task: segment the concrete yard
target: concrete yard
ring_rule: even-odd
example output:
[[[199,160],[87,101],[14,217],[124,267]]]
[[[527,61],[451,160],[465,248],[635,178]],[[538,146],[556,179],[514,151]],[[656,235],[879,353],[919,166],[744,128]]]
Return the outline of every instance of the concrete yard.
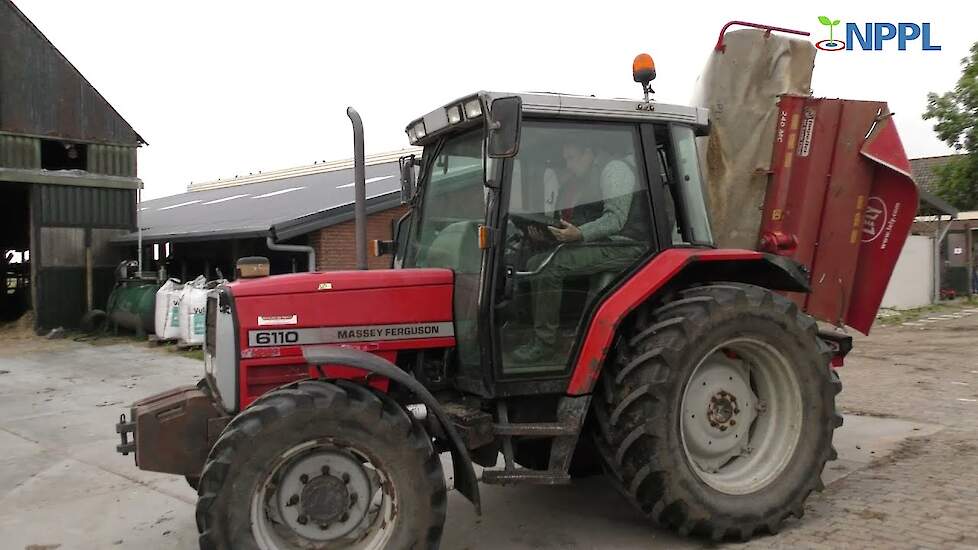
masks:
[[[116,454],[113,424],[131,401],[176,385],[194,383],[202,371],[200,362],[137,343],[117,342],[107,344],[7,335],[0,336],[0,549],[196,549],[195,494],[181,478],[138,471],[131,458]],[[963,308],[933,322],[878,328],[871,337],[857,338],[855,350],[841,373],[845,388],[838,400],[847,422],[835,435],[840,458],[825,470],[826,491],[809,499],[804,519],[788,523],[779,535],[759,538],[739,548],[828,548],[851,547],[924,548],[978,548],[978,360],[975,353],[978,312]],[[443,549],[614,548],[694,548],[704,545],[647,525],[600,477],[561,487],[483,488],[483,517],[475,517],[471,506],[458,493],[451,493]]]

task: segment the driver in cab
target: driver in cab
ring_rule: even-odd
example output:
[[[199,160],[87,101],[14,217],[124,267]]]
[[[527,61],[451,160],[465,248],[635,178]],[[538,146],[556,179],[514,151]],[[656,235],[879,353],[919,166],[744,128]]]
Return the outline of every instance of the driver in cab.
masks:
[[[566,170],[559,171],[556,207],[559,220],[545,228],[532,226],[528,228],[529,237],[538,243],[551,243],[551,248],[532,257],[528,263],[529,269],[537,269],[553,252],[553,247],[563,244],[548,265],[531,280],[533,316],[533,336],[529,342],[513,350],[513,358],[522,363],[537,363],[553,355],[557,342],[564,280],[570,276],[587,276],[605,273],[619,274],[640,255],[644,248],[628,244],[642,245],[648,241],[648,230],[643,221],[641,200],[635,200],[637,187],[634,157],[630,155],[621,160],[589,143],[575,140],[562,145],[562,156]]]

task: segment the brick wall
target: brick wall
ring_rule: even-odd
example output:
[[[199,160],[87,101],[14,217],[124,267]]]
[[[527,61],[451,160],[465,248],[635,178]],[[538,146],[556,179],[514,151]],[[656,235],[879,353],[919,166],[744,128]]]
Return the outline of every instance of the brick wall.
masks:
[[[352,220],[322,229],[310,235],[310,245],[315,248],[317,256],[317,270],[321,271],[338,270],[351,270],[356,268],[355,232],[355,224]],[[367,226],[367,240],[380,239],[391,239],[392,220],[396,221],[407,211],[407,207],[403,205],[369,215]],[[381,269],[390,267],[391,256],[376,257],[372,255],[372,251],[368,249],[368,265],[370,269]]]

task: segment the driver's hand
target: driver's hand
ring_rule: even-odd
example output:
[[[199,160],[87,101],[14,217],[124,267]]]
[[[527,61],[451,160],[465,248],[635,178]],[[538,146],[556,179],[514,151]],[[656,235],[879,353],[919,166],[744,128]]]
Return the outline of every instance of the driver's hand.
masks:
[[[560,227],[549,226],[548,228],[552,235],[560,242],[567,243],[582,240],[583,236],[581,230],[576,226],[562,219],[559,221]]]

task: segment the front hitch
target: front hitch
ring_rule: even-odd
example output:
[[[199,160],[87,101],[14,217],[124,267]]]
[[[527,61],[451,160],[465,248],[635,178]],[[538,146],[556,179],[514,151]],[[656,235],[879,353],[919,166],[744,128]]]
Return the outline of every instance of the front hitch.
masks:
[[[134,434],[137,425],[133,422],[127,422],[126,414],[122,413],[120,416],[120,420],[116,425],[116,431],[120,437],[120,444],[116,446],[116,451],[124,456],[126,456],[131,453],[135,453],[136,449],[135,439],[130,442],[128,438],[129,434]]]
[[[121,439],[115,450],[124,455],[134,454],[136,465],[143,470],[169,473],[193,477],[199,475],[210,450],[230,418],[214,400],[209,391],[198,386],[182,386],[138,401],[132,405],[128,421],[125,413],[121,414],[115,428]]]

